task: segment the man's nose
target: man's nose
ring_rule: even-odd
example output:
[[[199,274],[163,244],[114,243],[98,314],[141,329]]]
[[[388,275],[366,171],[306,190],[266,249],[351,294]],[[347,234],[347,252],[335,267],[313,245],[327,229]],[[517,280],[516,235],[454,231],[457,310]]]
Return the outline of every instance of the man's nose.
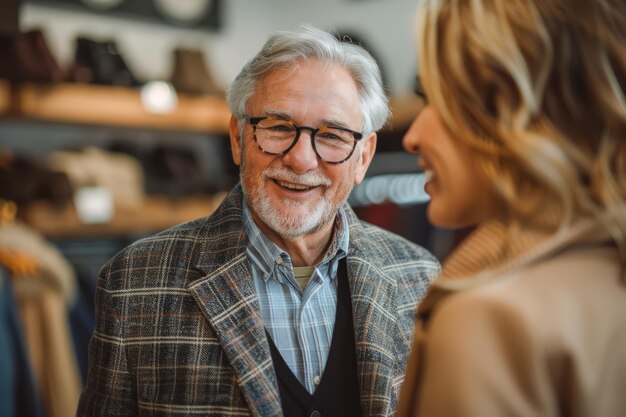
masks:
[[[294,172],[303,173],[317,168],[319,163],[317,156],[313,148],[311,133],[310,129],[306,129],[302,130],[297,142],[291,150],[282,158],[283,164],[291,168]]]

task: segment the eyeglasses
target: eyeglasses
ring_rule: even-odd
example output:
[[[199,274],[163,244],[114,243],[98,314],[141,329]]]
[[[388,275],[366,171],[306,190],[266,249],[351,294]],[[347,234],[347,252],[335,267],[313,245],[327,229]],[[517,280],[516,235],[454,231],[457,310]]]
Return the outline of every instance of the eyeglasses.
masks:
[[[344,162],[350,158],[354,151],[357,142],[362,139],[363,134],[346,128],[331,126],[323,126],[316,128],[305,126],[297,126],[291,121],[270,116],[262,117],[246,117],[245,121],[253,127],[253,137],[262,152],[272,155],[285,155],[295,146],[303,130],[309,130],[313,149],[318,158],[328,163],[337,164]]]

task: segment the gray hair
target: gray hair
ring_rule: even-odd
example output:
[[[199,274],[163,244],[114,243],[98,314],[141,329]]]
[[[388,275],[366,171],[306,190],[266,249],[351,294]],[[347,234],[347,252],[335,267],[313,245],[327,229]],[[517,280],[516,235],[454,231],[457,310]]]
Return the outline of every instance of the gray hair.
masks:
[[[259,53],[246,63],[227,91],[227,101],[231,112],[240,122],[245,117],[248,100],[253,96],[258,81],[271,71],[288,66],[305,59],[315,59],[328,64],[338,64],[348,71],[354,79],[359,95],[364,124],[363,129],[364,135],[377,131],[385,125],[390,113],[387,98],[383,88],[380,70],[377,63],[369,53],[360,46],[340,41],[331,34],[306,24],[295,31],[277,32],[267,41]]]

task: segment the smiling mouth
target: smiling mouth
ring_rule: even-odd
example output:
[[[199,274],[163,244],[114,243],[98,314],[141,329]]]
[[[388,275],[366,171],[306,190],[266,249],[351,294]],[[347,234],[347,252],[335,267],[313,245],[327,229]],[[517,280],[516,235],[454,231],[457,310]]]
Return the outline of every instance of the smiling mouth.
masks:
[[[424,176],[424,180],[425,182],[429,181],[433,178],[434,174],[434,171],[432,170],[424,170],[423,172]]]
[[[275,179],[273,181],[280,186],[291,191],[307,191],[317,187],[318,186],[310,186],[286,182]]]

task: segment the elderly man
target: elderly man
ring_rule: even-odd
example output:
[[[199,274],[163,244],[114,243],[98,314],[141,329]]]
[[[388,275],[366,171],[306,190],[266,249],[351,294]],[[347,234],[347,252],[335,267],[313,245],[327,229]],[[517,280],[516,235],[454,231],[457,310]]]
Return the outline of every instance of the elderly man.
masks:
[[[427,251],[395,235],[359,221],[345,202],[354,185],[362,180],[375,152],[377,130],[384,124],[389,112],[376,63],[361,47],[337,41],[331,34],[306,26],[297,31],[275,34],[243,69],[229,89],[228,100],[232,113],[230,132],[233,159],[240,167],[241,181],[214,214],[135,243],[112,259],[100,273],[97,298],[97,326],[90,348],[89,378],[79,406],[79,415],[330,416],[388,416],[394,412],[410,346],[416,306],[440,265]]]

